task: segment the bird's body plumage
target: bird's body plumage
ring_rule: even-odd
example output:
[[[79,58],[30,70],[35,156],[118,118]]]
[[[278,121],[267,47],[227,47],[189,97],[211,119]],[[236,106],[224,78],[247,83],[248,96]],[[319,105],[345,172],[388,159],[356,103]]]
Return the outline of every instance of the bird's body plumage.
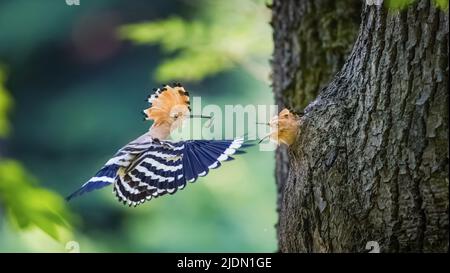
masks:
[[[195,182],[197,178],[207,175],[210,169],[214,169],[220,166],[221,162],[232,159],[231,155],[239,151],[244,145],[244,139],[240,138],[229,140],[199,140],[173,141],[155,137],[169,135],[171,128],[179,126],[177,118],[185,116],[190,110],[188,105],[189,99],[184,89],[171,88],[167,85],[164,91],[170,91],[166,97],[158,90],[149,100],[154,105],[144,111],[148,118],[155,120],[149,131],[118,150],[116,154],[88,181],[78,190],[71,194],[67,199],[69,200],[84,193],[111,185],[116,196],[120,201],[131,206],[135,206],[162,195],[174,193],[184,188],[187,183]],[[171,107],[165,106],[172,103]]]

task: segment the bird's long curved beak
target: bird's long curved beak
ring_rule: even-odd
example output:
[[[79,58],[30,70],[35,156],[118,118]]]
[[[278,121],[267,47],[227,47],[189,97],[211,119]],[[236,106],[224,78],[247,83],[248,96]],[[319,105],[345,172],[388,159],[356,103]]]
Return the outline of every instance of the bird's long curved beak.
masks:
[[[207,122],[205,126],[206,128],[210,128],[214,119],[214,117],[212,116],[198,115],[194,115],[192,114],[188,117],[193,118],[206,118],[210,120],[208,121]]]
[[[271,124],[267,123],[256,122],[256,124],[261,125],[265,125],[269,126]]]
[[[188,116],[191,118],[204,118],[211,119],[214,117],[210,116],[200,115],[194,115],[192,114]]]

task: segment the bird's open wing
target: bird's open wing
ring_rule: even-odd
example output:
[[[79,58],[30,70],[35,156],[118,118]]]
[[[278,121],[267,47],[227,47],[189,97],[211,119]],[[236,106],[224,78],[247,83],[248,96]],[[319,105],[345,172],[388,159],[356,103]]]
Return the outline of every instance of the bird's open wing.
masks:
[[[185,187],[187,182],[194,183],[198,177],[207,175],[210,169],[218,168],[221,164],[221,162],[232,159],[231,155],[241,151],[238,150],[243,147],[244,138],[238,138],[233,140],[193,140],[176,142],[166,141],[162,141],[157,144],[155,143],[143,152],[125,169],[123,173],[119,173],[114,188],[117,197],[125,204],[136,206],[148,200],[168,193],[172,194]]]
[[[76,197],[93,190],[102,188],[106,186],[111,185],[117,180],[117,176],[121,169],[127,168],[140,154],[146,150],[152,145],[152,141],[148,134],[144,134],[135,140],[131,142],[119,150],[117,152],[96,174],[85,183],[81,187],[66,198],[68,201],[75,197]]]

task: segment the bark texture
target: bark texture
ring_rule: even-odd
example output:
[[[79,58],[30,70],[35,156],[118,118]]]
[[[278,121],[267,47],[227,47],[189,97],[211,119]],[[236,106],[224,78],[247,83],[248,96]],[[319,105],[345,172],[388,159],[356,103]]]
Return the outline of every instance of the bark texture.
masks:
[[[301,121],[297,142],[289,150],[289,166],[287,178],[281,168],[277,168],[277,177],[280,188],[278,235],[280,252],[363,252],[368,241],[377,241],[382,252],[435,252],[448,251],[448,207],[449,199],[448,166],[448,13],[436,8],[431,0],[419,0],[400,11],[388,10],[381,6],[363,6],[359,32],[350,54],[340,70],[314,101],[309,104]],[[298,26],[287,14],[300,10],[305,1],[274,0],[273,19],[275,43],[274,66],[274,89],[279,105],[295,107],[302,107],[302,99],[297,99],[295,94],[304,92],[296,82],[307,79],[295,78],[297,71],[302,68],[290,65],[290,61],[303,54],[299,48],[291,48],[290,57],[278,53],[299,34],[295,31]],[[278,157],[284,152],[279,150]]]
[[[361,2],[352,0],[342,0],[338,1],[332,0],[287,0],[283,1],[275,1],[272,7],[274,16],[271,24],[276,30],[274,34],[275,47],[273,69],[273,82],[275,99],[280,109],[286,107],[301,112],[307,104],[313,100],[321,89],[325,87],[344,64],[356,37],[360,20]],[[288,153],[286,147],[280,147],[276,154],[276,173],[279,197],[284,183],[287,179],[289,162]]]

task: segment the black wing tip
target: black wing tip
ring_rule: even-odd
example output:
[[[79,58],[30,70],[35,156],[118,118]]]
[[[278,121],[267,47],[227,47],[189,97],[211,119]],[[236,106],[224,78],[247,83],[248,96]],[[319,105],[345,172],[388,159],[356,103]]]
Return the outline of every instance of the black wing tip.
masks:
[[[80,188],[71,194],[69,196],[65,197],[66,202],[68,202],[72,200],[72,199],[82,195],[87,192],[89,192],[89,190],[83,187]]]
[[[68,202],[72,200],[74,198],[80,195],[80,190],[78,190],[69,195],[64,198],[66,202]]]

